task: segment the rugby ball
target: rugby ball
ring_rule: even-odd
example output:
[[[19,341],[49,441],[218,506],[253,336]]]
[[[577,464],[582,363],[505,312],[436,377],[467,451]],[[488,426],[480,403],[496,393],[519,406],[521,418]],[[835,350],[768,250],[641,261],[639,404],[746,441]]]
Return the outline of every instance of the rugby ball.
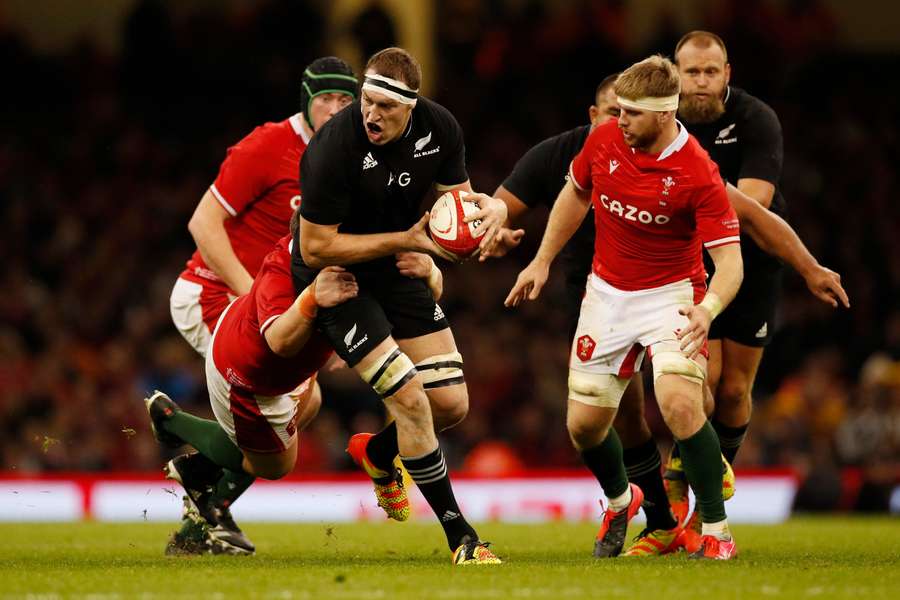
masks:
[[[465,217],[478,211],[480,207],[473,201],[464,199],[469,193],[461,190],[452,190],[441,195],[435,203],[430,212],[429,231],[434,242],[443,251],[442,256],[452,261],[459,261],[470,257],[477,251],[483,233],[476,237],[473,233],[482,221],[476,220],[468,223],[464,222]]]

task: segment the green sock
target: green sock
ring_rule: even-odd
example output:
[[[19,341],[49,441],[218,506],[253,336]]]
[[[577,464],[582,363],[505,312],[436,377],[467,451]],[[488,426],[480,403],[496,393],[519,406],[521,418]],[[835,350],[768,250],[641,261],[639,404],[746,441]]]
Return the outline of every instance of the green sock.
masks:
[[[212,497],[212,502],[218,506],[229,507],[244,493],[255,480],[255,477],[242,471],[238,472],[225,468],[222,476],[216,485],[216,489]]]
[[[604,440],[599,445],[581,451],[581,456],[586,465],[596,477],[602,488],[607,498],[614,498],[626,492],[628,488],[628,481],[623,460],[623,449],[622,444],[615,430],[610,428],[609,432]]]
[[[198,418],[184,411],[176,411],[171,417],[162,423],[165,430],[176,435],[194,447],[202,454],[218,465],[234,471],[242,472],[243,455],[239,448],[231,441],[225,432],[216,421]]]
[[[720,522],[726,518],[722,493],[723,472],[721,454],[718,438],[710,423],[707,420],[697,433],[683,440],[676,440],[682,459],[683,466],[687,479],[695,493],[702,521],[706,523]]]

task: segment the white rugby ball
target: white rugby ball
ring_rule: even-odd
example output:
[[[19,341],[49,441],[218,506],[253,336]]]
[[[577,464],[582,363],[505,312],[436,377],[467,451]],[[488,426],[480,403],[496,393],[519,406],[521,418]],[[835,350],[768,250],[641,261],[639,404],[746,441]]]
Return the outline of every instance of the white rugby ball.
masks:
[[[432,238],[439,248],[447,253],[444,257],[449,260],[458,261],[472,256],[478,248],[483,232],[477,238],[473,233],[482,221],[478,220],[466,223],[463,218],[479,211],[479,207],[474,201],[464,199],[470,193],[460,190],[452,190],[441,195],[435,203],[430,212],[429,230]]]

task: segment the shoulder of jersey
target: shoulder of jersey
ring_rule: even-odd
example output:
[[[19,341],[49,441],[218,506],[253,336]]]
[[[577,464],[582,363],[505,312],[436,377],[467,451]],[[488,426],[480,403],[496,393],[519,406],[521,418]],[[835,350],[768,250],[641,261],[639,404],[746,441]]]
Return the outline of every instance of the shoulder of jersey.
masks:
[[[274,144],[284,144],[291,143],[297,135],[288,119],[280,122],[268,122],[256,127],[253,131],[235,145],[240,147],[245,150],[258,150],[262,151],[268,149]]]

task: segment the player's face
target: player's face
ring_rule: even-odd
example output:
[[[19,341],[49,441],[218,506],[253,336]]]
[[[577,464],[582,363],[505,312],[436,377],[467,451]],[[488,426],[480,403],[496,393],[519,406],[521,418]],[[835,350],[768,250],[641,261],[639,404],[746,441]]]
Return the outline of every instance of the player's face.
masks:
[[[397,139],[401,136],[407,125],[412,109],[411,105],[401,103],[380,93],[369,90],[363,90],[361,94],[361,109],[367,137],[372,144],[383,145]]]
[[[689,123],[705,123],[714,121],[725,112],[723,100],[730,76],[730,65],[726,64],[723,49],[716,44],[711,44],[705,48],[701,48],[689,41],[680,50],[677,57],[682,86],[679,108],[679,116]]]
[[[605,91],[598,95],[596,101],[596,105],[591,106],[589,112],[591,125],[596,126],[619,117],[620,110],[617,101],[617,96],[613,90],[613,86],[608,86]]]
[[[310,113],[309,117],[313,125],[316,131],[327,122],[341,110],[352,103],[353,98],[349,94],[335,93],[329,93],[316,96],[312,101],[309,108]]]
[[[659,120],[658,112],[632,109],[622,107],[618,119],[618,125],[622,132],[627,145],[636,149],[645,151],[653,145],[662,132],[662,126]]]

